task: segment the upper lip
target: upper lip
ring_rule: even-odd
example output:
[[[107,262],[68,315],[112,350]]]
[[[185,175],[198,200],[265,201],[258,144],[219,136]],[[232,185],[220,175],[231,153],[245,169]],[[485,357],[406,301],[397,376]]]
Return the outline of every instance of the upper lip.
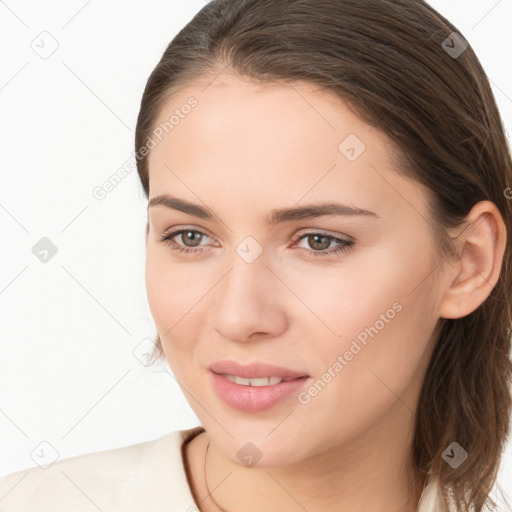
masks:
[[[244,364],[229,360],[225,360],[221,361],[217,361],[210,366],[211,371],[218,374],[227,374],[247,378],[279,377],[284,378],[296,378],[308,376],[305,372],[296,371],[291,369],[264,363],[255,362]]]

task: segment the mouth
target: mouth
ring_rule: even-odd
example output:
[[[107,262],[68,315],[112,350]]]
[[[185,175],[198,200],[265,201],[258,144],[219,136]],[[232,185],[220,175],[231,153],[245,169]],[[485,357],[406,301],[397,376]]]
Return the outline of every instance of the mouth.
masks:
[[[305,376],[294,378],[288,378],[286,381],[278,377],[259,377],[254,379],[242,378],[241,384],[236,382],[239,377],[227,374],[219,374],[211,372],[211,384],[218,397],[229,407],[241,411],[255,413],[277,406],[284,402],[289,402],[293,395],[299,393],[307,384],[310,378]],[[230,376],[236,381],[234,383]],[[277,382],[272,384],[269,382]]]
[[[209,369],[214,373],[225,376],[229,380],[238,384],[245,385],[256,386],[273,385],[284,381],[288,381],[303,377],[309,377],[308,373],[287,368],[265,363],[255,362],[244,364],[231,360],[218,361],[212,364]]]
[[[294,378],[290,377],[285,378],[277,377],[272,376],[272,377],[246,378],[238,376],[222,373],[224,374],[219,374],[228,380],[234,383],[245,386],[259,387],[279,384],[282,382],[286,382],[297,379],[306,377],[298,377]]]

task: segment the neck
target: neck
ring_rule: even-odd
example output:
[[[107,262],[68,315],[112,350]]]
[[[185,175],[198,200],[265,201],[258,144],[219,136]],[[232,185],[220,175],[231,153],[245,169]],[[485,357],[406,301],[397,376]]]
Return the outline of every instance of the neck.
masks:
[[[192,488],[202,512],[243,512],[295,510],[313,512],[331,510],[358,512],[415,512],[426,480],[413,470],[411,453],[412,436],[396,436],[397,431],[403,431],[403,417],[408,415],[412,433],[413,414],[404,408],[399,429],[396,424],[396,414],[389,417],[393,419],[383,431],[383,422],[379,422],[379,428],[370,428],[356,439],[337,446],[330,446],[310,457],[288,466],[258,467],[245,467],[227,458],[207,432],[194,439],[196,458],[191,463]],[[208,487],[213,499],[209,496],[204,480],[204,456],[209,442],[206,470]]]

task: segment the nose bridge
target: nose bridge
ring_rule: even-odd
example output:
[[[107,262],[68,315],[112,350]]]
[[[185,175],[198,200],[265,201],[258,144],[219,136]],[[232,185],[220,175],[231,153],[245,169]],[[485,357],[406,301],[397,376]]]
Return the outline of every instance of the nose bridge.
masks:
[[[254,332],[272,333],[282,327],[283,313],[276,304],[276,296],[273,290],[275,286],[273,273],[266,266],[268,262],[263,253],[263,248],[258,249],[254,240],[244,240],[235,248],[235,252],[230,260],[230,269],[216,288],[214,306],[212,310],[212,325],[226,338],[236,340],[245,340]]]
[[[266,259],[261,255],[253,260],[246,260],[243,255],[239,255],[239,248],[245,246],[239,245],[236,249],[230,261],[230,269],[220,284],[218,290],[216,304],[227,306],[236,315],[238,310],[247,311],[265,302],[265,289],[261,285],[270,277],[266,274],[271,274],[266,267]]]

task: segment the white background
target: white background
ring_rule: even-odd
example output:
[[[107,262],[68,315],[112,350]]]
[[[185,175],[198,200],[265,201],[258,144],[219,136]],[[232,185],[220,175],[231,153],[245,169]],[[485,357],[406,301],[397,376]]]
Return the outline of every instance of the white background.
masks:
[[[146,204],[135,169],[102,201],[93,198],[92,190],[106,181],[132,154],[136,118],[145,81],[171,39],[205,3],[201,0],[173,1],[80,0],[47,2],[0,0],[0,100],[2,149],[0,153],[0,226],[2,239],[0,266],[0,475],[35,465],[30,453],[44,440],[53,445],[61,458],[146,441],[176,429],[188,428],[200,424],[171,375],[159,366],[144,367],[132,352],[142,339],[156,335],[146,299],[144,280],[144,236]],[[512,7],[511,0],[446,1],[434,0],[429,3],[456,25],[472,46],[486,70],[509,134],[512,126],[512,73],[510,64]],[[59,250],[49,262],[41,263],[31,249],[42,237],[48,237]],[[509,443],[498,481],[512,498],[512,447]],[[46,49],[58,44],[57,50],[45,60],[31,48],[44,36]]]

